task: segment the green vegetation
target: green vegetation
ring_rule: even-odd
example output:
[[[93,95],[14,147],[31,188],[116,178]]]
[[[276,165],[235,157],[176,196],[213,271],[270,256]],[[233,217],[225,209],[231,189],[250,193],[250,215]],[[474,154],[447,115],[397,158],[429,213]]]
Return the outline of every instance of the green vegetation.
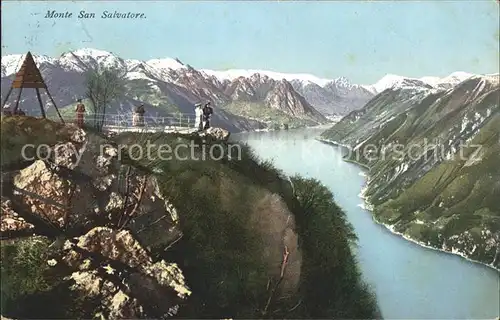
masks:
[[[300,205],[295,214],[304,261],[302,272],[301,292],[303,292],[303,304],[300,310],[300,317],[316,318],[368,319],[380,316],[375,296],[367,285],[363,283],[354,257],[352,253],[351,246],[355,245],[356,236],[343,211],[334,201],[332,193],[318,181],[313,179],[305,179],[295,175],[292,180]]]
[[[413,231],[412,236],[423,241],[431,241],[439,233],[446,238],[469,231],[472,237],[481,238],[481,230],[500,230],[500,204],[497,200],[500,193],[497,179],[500,175],[500,168],[498,164],[500,152],[498,129],[500,125],[500,117],[497,116],[488,122],[471,142],[469,147],[463,148],[464,160],[457,158],[443,162],[428,172],[420,179],[410,186],[396,197],[380,205],[377,211],[385,219],[394,219],[395,214],[404,221],[411,221],[417,210],[422,220],[442,220],[437,226],[422,225],[419,232]],[[494,260],[495,252],[494,247],[489,250],[485,248],[476,251],[477,258]],[[476,158],[481,159],[476,162],[467,162],[477,150]],[[472,146],[481,146],[480,149]]]
[[[9,306],[8,302],[16,299],[20,297],[35,293],[48,291],[52,286],[47,277],[46,274],[49,267],[47,263],[48,257],[48,240],[43,238],[35,238],[33,239],[24,239],[16,241],[12,243],[2,243],[1,250],[1,257],[2,261],[1,268],[1,289],[2,305]]]
[[[10,116],[6,117],[2,116],[1,121],[0,134],[1,168],[4,171],[10,168],[15,168],[27,164],[22,155],[23,147],[29,144],[34,145],[34,148],[28,148],[24,149],[26,158],[30,158],[36,156],[36,147],[40,145],[47,145],[52,146],[59,142],[67,141],[69,129],[60,123],[57,123],[47,119],[38,119],[30,117]],[[36,134],[40,132],[49,132],[49,134]]]
[[[162,187],[177,207],[182,209],[181,220],[184,236],[177,246],[166,254],[180,264],[188,279],[194,293],[189,304],[182,312],[181,317],[192,318],[202,315],[212,318],[218,317],[251,318],[261,317],[268,294],[267,285],[269,271],[262,257],[261,231],[252,221],[252,217],[259,214],[255,209],[257,203],[269,192],[280,194],[295,217],[303,259],[299,292],[292,296],[277,303],[266,317],[318,318],[371,318],[379,316],[375,297],[362,281],[351,248],[357,239],[342,210],[335,204],[331,192],[317,181],[304,179],[297,176],[292,179],[296,194],[288,181],[283,179],[283,174],[270,163],[259,159],[247,145],[236,143],[224,144],[225,154],[237,155],[236,150],[241,150],[241,160],[200,160],[140,161],[139,165],[161,171]],[[142,144],[169,144],[173,150],[177,144],[188,143],[188,139],[171,135],[151,134],[140,138]],[[133,134],[123,134],[116,138],[120,143],[137,141]],[[201,157],[201,151],[194,156]],[[265,214],[276,214],[271,211]]]
[[[60,275],[68,271],[61,263],[51,267],[48,262],[50,257],[54,255],[51,249],[52,241],[44,237],[35,236],[29,238],[10,240],[2,240],[1,245],[1,315],[9,317],[31,319],[35,318],[42,319],[52,319],[56,318],[63,319],[77,319],[92,318],[91,312],[98,302],[89,300],[84,304],[85,299],[70,289],[68,285]]]
[[[274,129],[280,129],[282,125],[288,125],[289,129],[314,125],[316,125],[315,121],[304,118],[305,119],[290,116],[282,111],[268,107],[261,103],[253,102],[242,102],[236,101],[222,107],[222,108],[236,115],[242,116],[247,118],[254,119],[267,123],[268,127]]]

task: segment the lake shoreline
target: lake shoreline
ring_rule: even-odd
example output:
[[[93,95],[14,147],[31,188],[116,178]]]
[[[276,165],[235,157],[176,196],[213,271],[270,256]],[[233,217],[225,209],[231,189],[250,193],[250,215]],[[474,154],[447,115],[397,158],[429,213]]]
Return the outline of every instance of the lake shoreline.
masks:
[[[244,130],[236,132],[233,133],[236,134],[246,133],[259,132],[271,132],[288,131],[306,129],[317,129],[328,128],[335,124],[334,122],[330,122],[332,123],[320,124],[319,124],[311,126],[295,127],[286,129],[278,128],[280,129],[266,127],[268,128],[256,129]]]
[[[490,268],[500,273],[500,268],[495,267],[494,265],[475,260],[469,258],[464,254],[460,252],[454,252],[446,250],[436,247],[430,246],[420,241],[413,239],[402,233],[395,231],[392,225],[389,225],[379,221],[376,218],[372,213],[373,211],[373,205],[369,201],[364,195],[366,191],[366,186],[369,182],[369,174],[366,177],[366,183],[361,192],[358,196],[363,200],[363,204],[360,204],[360,207],[365,210],[370,212],[372,219],[376,224],[384,226],[389,232],[402,238],[408,241],[418,245],[425,248],[430,249],[444,253],[453,255],[458,256],[470,262],[482,265]],[[351,147],[335,141],[319,137],[316,137],[315,139],[326,144],[338,147],[344,147],[349,149],[353,149]],[[353,160],[347,159],[343,159],[345,162],[352,163],[360,167],[365,170],[370,171],[369,167],[363,164]]]

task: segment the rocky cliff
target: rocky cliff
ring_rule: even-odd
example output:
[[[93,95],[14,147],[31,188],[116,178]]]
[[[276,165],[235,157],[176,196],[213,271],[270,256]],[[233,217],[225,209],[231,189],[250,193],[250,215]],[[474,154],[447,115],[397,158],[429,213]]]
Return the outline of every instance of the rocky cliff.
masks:
[[[67,285],[72,293],[76,292],[87,316],[101,315],[107,318],[120,318],[167,317],[175,315],[191,294],[191,290],[177,264],[164,259],[162,252],[176,245],[184,235],[180,224],[182,212],[168,199],[174,195],[164,192],[158,176],[131,160],[121,160],[122,155],[115,140],[71,126],[65,126],[50,121],[26,117],[2,118],[2,164],[5,169],[2,174],[2,240],[7,247],[21,246],[26,240],[46,243],[51,247],[44,263],[50,266],[48,271],[61,279],[61,286]],[[264,191],[257,191],[259,200],[251,211],[250,221],[260,233],[262,258],[269,271],[268,277],[279,276],[283,244],[289,249],[288,267],[283,277],[282,290],[292,292],[297,288],[300,271],[300,259],[292,215],[280,196]],[[14,169],[12,165],[21,163],[22,147],[31,141],[34,150],[41,145],[46,146],[43,154],[33,155],[33,160],[24,161]],[[198,137],[206,142],[227,140],[229,134],[223,130],[213,128]],[[223,187],[230,191],[238,188],[229,177],[224,179]],[[225,197],[225,201],[230,203],[238,200]],[[8,145],[17,146],[5,152]],[[26,153],[23,158],[31,158],[32,154]],[[101,301],[92,306],[92,301]]]
[[[65,127],[55,123],[31,118],[12,118],[2,119],[2,136],[2,142],[26,139],[25,142],[39,142],[33,146],[42,145],[33,135],[52,133],[56,140],[46,148],[43,159],[32,160],[30,164],[16,170],[2,172],[2,238],[7,238],[11,246],[30,238],[50,242],[51,253],[46,262],[63,282],[70,284],[70,289],[78,292],[84,300],[96,299],[102,302],[93,311],[92,317],[99,313],[108,318],[133,318],[149,316],[162,317],[175,314],[179,303],[191,294],[181,271],[175,263],[171,263],[151,254],[152,250],[164,249],[181,234],[177,213],[159,189],[157,179],[150,174],[131,165],[126,165],[118,160],[118,149],[104,138],[84,131],[75,127]],[[3,164],[20,161],[21,152],[16,158],[12,152]],[[25,133],[16,135],[14,128]],[[6,144],[2,143],[2,152]]]
[[[2,314],[10,318],[200,318],[270,318],[348,315],[355,317],[378,317],[375,299],[361,281],[350,247],[355,238],[341,210],[334,205],[332,195],[317,183],[294,178],[294,185],[269,163],[259,161],[247,146],[229,141],[229,133],[219,127],[191,135],[155,133],[124,133],[111,137],[72,126],[30,117],[2,117]],[[334,283],[325,287],[324,299],[317,299],[319,283]],[[165,149],[174,151],[173,157],[166,159]],[[324,243],[321,253],[316,250],[316,243]],[[317,190],[320,198],[310,196],[311,190]]]

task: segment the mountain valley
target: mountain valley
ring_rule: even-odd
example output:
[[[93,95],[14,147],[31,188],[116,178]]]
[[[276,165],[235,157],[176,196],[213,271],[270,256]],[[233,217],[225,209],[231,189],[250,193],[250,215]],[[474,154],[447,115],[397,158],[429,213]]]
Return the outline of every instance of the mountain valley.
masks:
[[[499,74],[472,77],[448,89],[404,87],[385,90],[368,102],[364,108],[352,112],[322,134],[321,139],[327,142],[347,147],[346,160],[361,164],[369,170],[369,179],[363,196],[377,221],[384,224],[393,231],[429,247],[442,249],[491,266],[500,269],[500,208],[498,200],[500,196],[500,99]]]

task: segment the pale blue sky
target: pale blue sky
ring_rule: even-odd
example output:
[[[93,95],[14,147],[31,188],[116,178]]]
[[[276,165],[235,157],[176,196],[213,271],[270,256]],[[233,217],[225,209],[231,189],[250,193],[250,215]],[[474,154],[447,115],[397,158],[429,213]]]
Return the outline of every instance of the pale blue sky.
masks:
[[[210,2],[194,1],[177,2],[171,1],[2,1],[2,54],[24,53],[30,49],[33,53],[57,56],[66,51],[86,47],[111,51],[125,58],[148,60],[152,58],[177,57],[195,67],[221,70],[230,68],[259,69],[296,73],[308,73],[327,78],[345,76],[357,83],[373,83],[387,73],[416,77],[430,75],[445,76],[454,71],[465,71],[475,73],[494,73],[499,71],[499,4],[494,0],[453,1],[392,2],[356,1],[307,1],[301,2],[279,1],[272,2],[214,1]],[[144,12],[147,19],[131,20],[103,19],[83,20],[75,18],[80,10],[95,12],[98,18],[104,10]],[[43,19],[48,9],[73,12],[74,18],[55,20]]]

